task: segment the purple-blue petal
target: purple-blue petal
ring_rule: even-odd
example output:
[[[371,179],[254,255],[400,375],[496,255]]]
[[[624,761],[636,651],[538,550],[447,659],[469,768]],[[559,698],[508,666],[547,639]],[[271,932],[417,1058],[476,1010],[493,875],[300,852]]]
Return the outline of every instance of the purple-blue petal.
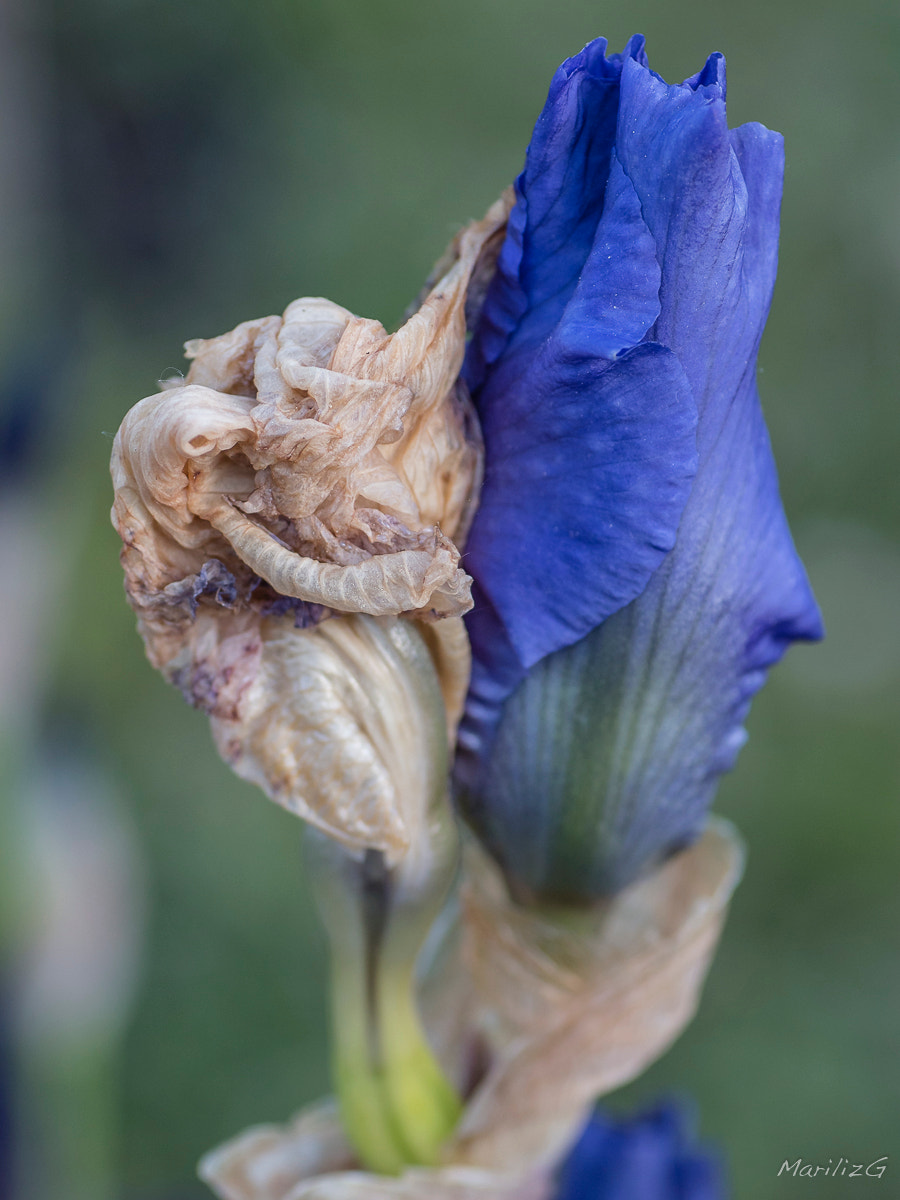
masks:
[[[614,358],[641,341],[659,316],[661,274],[654,240],[643,218],[642,207],[634,187],[613,154],[611,158],[604,206],[590,250],[580,273],[578,283],[553,335],[553,342],[570,356]]]
[[[684,85],[694,90],[703,87],[713,85],[717,86],[723,99],[726,93],[726,59],[720,52],[713,52],[708,58],[701,71],[685,80]]]
[[[516,183],[517,203],[510,218],[507,236],[466,363],[466,378],[473,391],[481,385],[488,366],[505,353],[526,353],[530,341],[539,343],[558,320],[575,289],[594,240],[603,207],[617,120],[620,76],[625,59],[645,62],[642,37],[634,36],[622,54],[606,57],[606,39],[596,39],[557,70],[527,151],[525,166]]]
[[[642,39],[632,38],[624,56],[604,57],[605,43],[594,43],[558,71],[529,149],[508,234],[468,361],[485,439],[487,470],[479,511],[468,542],[465,563],[480,585],[468,629],[476,645],[476,669],[463,747],[486,746],[499,710],[486,696],[496,697],[498,674],[512,687],[525,668],[578,639],[639,593],[672,545],[696,465],[694,401],[678,362],[658,345],[642,342],[659,315],[660,269],[654,240],[643,218],[639,197],[612,152],[623,64],[643,62]]]
[[[581,350],[572,353],[552,342],[517,388],[507,390],[513,424],[501,431],[502,456],[495,451],[491,421],[484,424],[488,464],[478,517],[468,541],[464,564],[475,579],[474,608],[467,622],[473,649],[473,669],[465,717],[460,732],[456,777],[461,784],[474,785],[505,702],[528,669],[558,649],[578,641],[640,591],[671,547],[697,462],[694,441],[695,411],[685,378],[673,354],[648,342],[611,361]],[[499,387],[505,386],[503,369],[494,374]],[[591,330],[588,325],[576,334],[585,341]]]
[[[755,124],[729,131],[724,100],[724,60],[720,60],[719,81],[691,87],[669,85],[631,61],[623,66],[616,155],[633,184],[661,266],[660,317],[649,335],[675,352],[690,381],[701,419],[698,441],[701,457],[715,438],[724,412],[754,364],[771,299],[777,267],[778,228],[783,175],[783,142],[781,136]],[[713,76],[708,64],[698,78]]]
[[[617,1119],[598,1111],[591,1117],[561,1168],[554,1200],[724,1200],[726,1193],[719,1164],[715,1158],[692,1147],[686,1132],[684,1118],[677,1108],[667,1104],[634,1119]]]
[[[503,367],[494,375],[507,400],[500,432],[490,412],[483,423],[488,462],[479,516],[467,546],[465,564],[499,615],[518,660],[526,669],[556,649],[579,639],[642,590],[656,567],[671,548],[696,464],[693,403],[676,356],[656,344],[641,345],[613,361],[582,349],[569,351],[562,338],[549,342],[536,357],[529,375],[508,386]],[[586,322],[576,333],[586,342],[591,330]],[[470,627],[477,638],[478,614]]]
[[[493,745],[476,787],[469,782],[468,818],[521,893],[573,900],[619,891],[644,869],[701,833],[720,773],[731,768],[744,739],[743,723],[752,697],[792,640],[820,636],[819,615],[785,521],[767,434],[752,379],[730,407],[715,447],[702,465],[683,516],[676,546],[641,595],[579,642],[543,660],[521,681],[505,703]]]

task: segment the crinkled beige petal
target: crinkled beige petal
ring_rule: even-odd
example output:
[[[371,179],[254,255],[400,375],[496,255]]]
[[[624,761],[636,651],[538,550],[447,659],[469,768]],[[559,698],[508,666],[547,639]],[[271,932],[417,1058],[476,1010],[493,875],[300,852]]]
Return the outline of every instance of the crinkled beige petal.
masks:
[[[272,586],[277,593],[346,613],[364,612],[374,616],[397,615],[400,603],[404,612],[432,609],[433,613],[454,615],[470,606],[470,583],[458,569],[459,554],[455,547],[435,529],[426,546],[368,557],[363,562],[345,565],[323,562],[293,552],[227,501],[203,504],[203,515],[213,529],[222,534],[243,563]]]
[[[112,519],[127,549],[146,559],[145,570],[163,586],[178,578],[183,564],[198,569],[210,547],[225,549],[225,543],[196,512],[195,485],[190,468],[196,462],[194,477],[253,436],[252,402],[195,385],[178,387],[142,400],[128,412],[115,438],[111,466],[115,500]],[[252,490],[254,476],[248,469],[242,477],[228,479],[227,484],[245,494]]]
[[[201,633],[194,628],[193,586],[204,569],[214,561],[223,578],[243,572],[245,585],[251,577],[220,534],[191,510],[191,486],[185,465],[194,453],[198,461],[219,460],[218,484],[249,491],[253,484],[252,471],[241,477],[239,466],[229,472],[227,454],[253,431],[248,414],[252,402],[195,385],[181,387],[140,402],[127,415],[115,439],[111,466],[115,497],[112,518],[123,543],[122,558],[128,599],[139,616],[139,625],[151,662],[171,678],[193,659],[197,660],[193,674],[210,673],[210,631],[206,629],[200,650]],[[236,618],[233,611],[214,609],[226,627],[219,632],[218,641],[247,633],[252,622],[249,612]]]
[[[287,1126],[264,1126],[251,1129],[206,1156],[199,1165],[199,1175],[222,1200],[546,1200],[550,1183],[542,1172],[525,1179],[521,1172],[499,1173],[467,1168],[412,1169],[399,1178],[379,1176],[353,1169],[353,1153],[345,1139],[335,1104],[325,1100],[303,1111]]]
[[[731,826],[715,819],[699,841],[617,896],[582,927],[544,920],[511,903],[496,869],[481,857],[464,891],[465,956],[496,1058],[489,1073],[470,1100],[448,1153],[449,1159],[494,1170],[514,1160],[526,1164],[551,1161],[562,1151],[593,1098],[629,1082],[665,1051],[694,1015],[701,989],[743,861],[741,843]]]
[[[192,360],[187,382],[201,385],[219,392],[249,397],[254,397],[254,378],[255,362],[261,348],[282,326],[282,317],[271,316],[245,322],[223,335],[210,339],[196,339],[185,343],[185,356]],[[177,380],[167,382],[167,387],[174,387],[179,384]]]
[[[252,1130],[206,1157],[200,1173],[222,1200],[463,1200],[522,1200],[547,1196],[549,1172],[571,1142],[595,1098],[631,1080],[666,1049],[690,1020],[744,859],[740,840],[728,822],[714,820],[700,841],[618,895],[595,913],[554,920],[511,903],[498,872],[480,853],[468,862],[463,906],[462,959],[451,956],[441,964],[451,984],[446,997],[455,1011],[446,1028],[459,1030],[459,1017],[469,1011],[469,1031],[458,1034],[457,1054],[466,1055],[476,1031],[489,1042],[492,1060],[468,1099],[461,1124],[446,1150],[445,1168],[409,1170],[399,1181],[347,1170],[350,1153],[337,1130],[337,1114],[318,1107],[300,1115],[290,1126]],[[439,979],[433,981],[432,1002],[442,989]]]
[[[163,588],[200,574],[205,563],[215,557],[236,577],[244,572],[243,601],[254,606],[250,576],[261,578],[277,594],[323,610],[414,616],[427,620],[460,615],[471,607],[470,580],[459,564],[459,550],[480,484],[481,450],[477,427],[459,375],[465,349],[467,284],[505,224],[510,202],[505,198],[458,236],[448,268],[417,310],[395,334],[324,299],[306,297],[291,304],[283,316],[246,322],[222,337],[187,343],[193,364],[185,381],[139,403],[126,417],[114,443],[112,469],[116,498],[113,520],[125,543],[126,587],[135,607],[146,609]]]

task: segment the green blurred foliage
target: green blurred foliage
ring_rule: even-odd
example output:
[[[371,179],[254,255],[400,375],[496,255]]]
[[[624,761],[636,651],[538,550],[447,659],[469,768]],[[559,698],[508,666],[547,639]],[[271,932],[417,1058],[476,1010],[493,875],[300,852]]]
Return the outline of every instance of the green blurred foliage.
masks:
[[[755,705],[738,771],[722,785],[719,807],[745,831],[751,856],[696,1023],[661,1063],[611,1102],[628,1107],[664,1089],[694,1096],[702,1133],[724,1146],[738,1198],[791,1196],[797,1183],[775,1177],[782,1160],[894,1155],[886,1179],[898,1171],[900,894],[897,880],[900,688],[900,519],[897,480],[900,268],[897,9],[876,0],[759,0],[755,5],[686,1],[390,0],[51,0],[18,7],[6,34],[27,51],[30,86],[14,95],[26,118],[12,154],[41,160],[19,213],[28,258],[14,255],[1,287],[4,363],[58,364],[41,420],[42,472],[73,558],[51,631],[56,659],[45,712],[83,725],[126,796],[148,857],[152,912],[140,992],[119,1061],[122,1196],[204,1196],[193,1166],[203,1151],[252,1123],[283,1118],[327,1089],[324,947],[302,874],[297,822],[232,777],[214,754],[206,722],[148,667],[121,591],[117,540],[107,521],[109,439],[126,409],[176,366],[186,337],[212,336],[305,294],[325,294],[355,311],[395,323],[456,228],[482,212],[516,173],[555,66],[601,32],[617,50],[635,29],[646,33],[652,66],[669,80],[692,74],[713,48],[728,54],[731,124],[755,119],[785,132],[788,158],[780,280],[761,358],[761,386],[788,510],[832,635],[823,647],[794,649]],[[818,1178],[818,1197],[844,1197],[847,1183]]]

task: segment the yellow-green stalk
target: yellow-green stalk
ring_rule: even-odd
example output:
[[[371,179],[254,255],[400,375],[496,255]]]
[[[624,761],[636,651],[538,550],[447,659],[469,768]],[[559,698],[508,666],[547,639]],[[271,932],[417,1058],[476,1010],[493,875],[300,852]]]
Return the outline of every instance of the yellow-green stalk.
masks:
[[[422,793],[418,800],[419,814],[409,822],[411,841],[406,854],[392,866],[383,851],[371,849],[354,853],[313,829],[306,836],[315,894],[331,941],[333,1076],[346,1132],[365,1168],[396,1175],[407,1165],[433,1165],[460,1117],[461,1102],[427,1042],[418,1014],[415,981],[415,961],[449,890],[457,865],[458,835],[447,795],[447,745],[443,703],[433,667],[420,635],[405,621],[392,628],[394,651],[399,647],[410,706],[410,722],[419,727],[417,772]]]

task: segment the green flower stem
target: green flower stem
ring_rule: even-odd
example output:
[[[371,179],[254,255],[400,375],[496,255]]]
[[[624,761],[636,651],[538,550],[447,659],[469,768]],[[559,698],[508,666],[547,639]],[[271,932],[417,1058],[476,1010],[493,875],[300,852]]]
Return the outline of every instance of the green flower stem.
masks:
[[[405,888],[401,869],[388,871],[381,854],[371,850],[358,862],[320,835],[310,835],[316,891],[332,944],[333,1072],[345,1129],[365,1168],[395,1175],[408,1165],[433,1165],[461,1115],[461,1101],[437,1061],[423,1033],[416,1004],[415,959],[441,904],[455,868],[455,831],[449,814],[437,832],[439,847],[426,887]]]
[[[431,1164],[437,1161],[440,1148],[454,1127],[461,1112],[460,1101],[433,1055],[423,1035],[415,1003],[414,975],[408,964],[383,960],[377,963],[373,978],[368,978],[363,964],[335,956],[333,979],[334,1071],[345,1128],[366,1167],[387,1174],[399,1173],[408,1164]]]

